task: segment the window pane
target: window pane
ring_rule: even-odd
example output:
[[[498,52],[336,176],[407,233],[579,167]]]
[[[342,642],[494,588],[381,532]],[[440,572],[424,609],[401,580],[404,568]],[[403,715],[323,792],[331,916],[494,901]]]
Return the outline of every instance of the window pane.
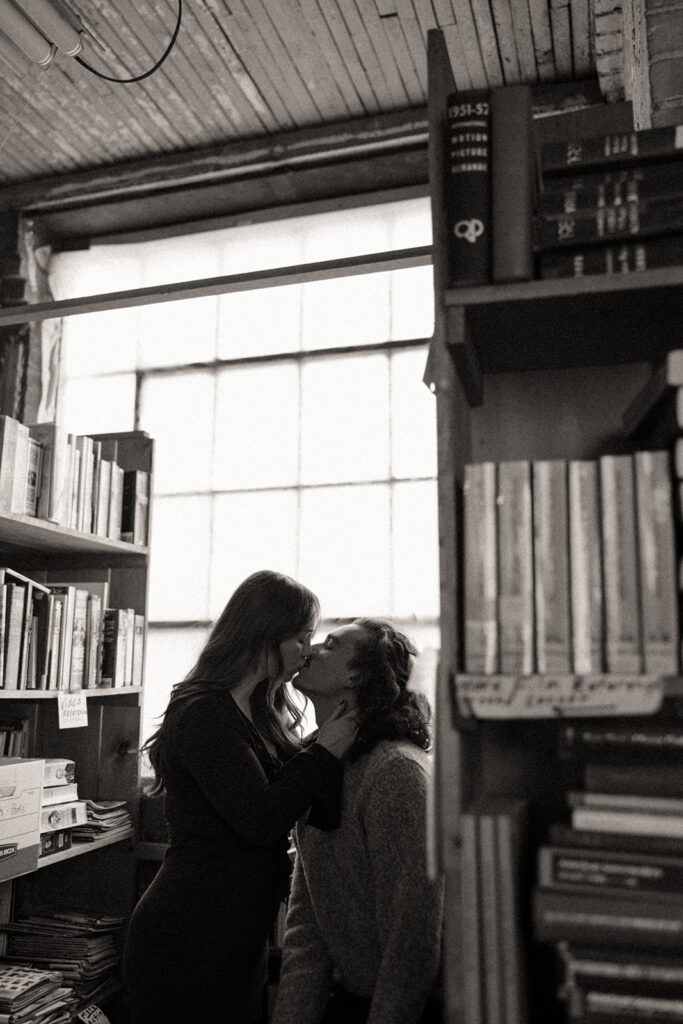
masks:
[[[278,287],[223,295],[219,299],[218,358],[231,358],[299,351],[301,342],[301,319],[302,285],[289,285]]]
[[[143,368],[170,366],[193,362],[206,362],[215,359],[218,306],[218,296],[206,297],[148,305],[140,308],[139,335],[139,365]]]
[[[231,490],[244,487],[277,487],[297,483],[299,455],[299,368],[295,362],[263,363],[256,366],[236,366],[218,373],[216,396],[216,446],[212,468],[215,490]]]
[[[392,340],[405,340],[425,338],[431,338],[434,328],[434,294],[433,271],[431,266],[426,266],[393,271],[391,277],[391,332],[390,336]]]
[[[389,251],[390,245],[390,232],[392,224],[392,211],[389,204],[364,206],[359,216],[356,211],[342,210],[319,214],[308,218],[305,228],[305,246],[304,261],[313,262],[335,259],[358,254]]]
[[[267,568],[297,577],[297,493],[293,491],[273,491],[217,496],[214,501],[214,543],[210,576],[211,618],[217,618],[231,593],[252,572]]]
[[[135,245],[135,250],[141,268],[138,286],[182,282],[214,277],[221,275],[222,253],[222,238],[212,231],[161,239],[157,239]]]
[[[386,479],[389,471],[389,402],[388,359],[385,354],[361,355],[330,357],[306,362],[302,368],[302,421],[301,425],[302,479],[304,483],[319,483]]]
[[[439,613],[438,531],[437,516],[437,489],[435,481],[396,484],[393,489],[392,551],[394,570],[394,590],[393,615],[436,617]]]
[[[92,374],[135,370],[137,361],[137,344],[139,308],[130,308],[72,316],[64,319],[63,349],[62,367],[67,378]]]
[[[390,273],[376,273],[303,284],[302,348],[306,351],[342,346],[374,344],[388,340],[390,332]]]
[[[422,346],[417,349],[406,350],[392,353],[391,360],[392,476],[400,478],[435,476],[437,471],[436,448],[436,399],[422,381],[428,348]]]
[[[50,259],[49,272],[49,283],[55,299],[96,295],[139,287],[142,273],[142,263],[133,245],[94,245],[87,249],[53,254]]]
[[[211,373],[188,372],[156,376],[144,380],[141,390],[140,411],[140,428],[148,432],[155,441],[155,462],[154,485],[156,494],[205,490],[210,484],[213,453],[214,379]]]
[[[78,434],[86,434],[132,430],[135,426],[135,393],[136,381],[135,374],[127,374],[66,380],[63,385],[60,397],[60,405],[63,411],[60,415],[60,420],[67,431]]]
[[[142,738],[144,742],[160,726],[160,717],[165,711],[173,685],[181,680],[193,666],[208,635],[209,630],[200,628],[166,629],[154,629],[153,627],[148,630],[146,642],[145,680],[142,719]]]
[[[300,558],[300,580],[317,594],[321,602],[323,615],[330,617],[388,614],[391,606],[390,561],[390,512],[389,489],[388,485],[352,486],[303,490],[301,498]]]
[[[207,619],[209,615],[209,570],[211,546],[211,501],[210,497],[192,496],[188,497],[156,498],[152,506],[152,512],[148,612],[149,621]]]
[[[301,225],[301,218],[289,218],[281,220],[240,225],[226,229],[223,239],[220,274],[233,274],[262,269],[297,265],[302,262],[303,248]]]
[[[432,244],[430,197],[427,195],[416,199],[398,201],[392,205],[393,219],[390,240],[390,248],[401,249],[416,247],[428,246]]]

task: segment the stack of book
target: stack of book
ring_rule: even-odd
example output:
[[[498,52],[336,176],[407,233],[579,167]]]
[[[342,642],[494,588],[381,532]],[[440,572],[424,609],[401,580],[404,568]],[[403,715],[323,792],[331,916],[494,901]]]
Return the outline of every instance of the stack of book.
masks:
[[[541,147],[540,166],[541,187],[533,220],[533,241],[539,276],[543,278],[638,272],[650,268],[680,264],[683,260],[683,125],[595,136],[545,144]]]
[[[73,829],[87,822],[86,801],[79,799],[75,773],[75,763],[65,758],[49,758],[45,762],[41,806],[40,837],[41,848],[40,857],[47,857],[71,847]]]
[[[467,464],[464,482],[464,602],[465,620],[464,669],[470,674],[551,675],[593,675],[605,672],[629,676],[645,673],[652,676],[676,675],[679,667],[679,628],[672,487],[668,451],[658,450],[622,455],[605,455],[596,460],[554,460]]]
[[[111,916],[96,916],[73,912],[48,915],[27,915],[0,926],[8,935],[8,953],[0,959],[6,962],[27,964],[34,968],[45,967],[60,973],[64,987],[69,989],[77,1002],[105,999],[117,986],[114,973],[119,960],[115,937],[123,923],[124,918]]]
[[[133,686],[141,686],[144,651],[145,619],[132,608],[120,609],[109,608],[109,581],[106,572],[101,579],[86,578],[77,572],[69,579],[62,582],[58,571],[47,571],[47,581],[41,583],[3,566],[0,570],[0,687],[6,689],[78,690],[87,688]]]
[[[61,973],[51,969],[42,969],[20,964],[1,963],[0,968],[0,1020],[7,1021],[11,1024],[55,1024],[59,1021],[69,1021],[76,1006],[76,1000],[71,989],[64,986]]]
[[[677,719],[616,724],[578,723],[564,728],[561,753],[572,752],[579,760],[584,787],[567,792],[569,822],[551,826],[545,843],[538,850],[537,883],[533,895],[534,933],[539,941],[556,945],[563,974],[562,993],[568,1001],[570,1018],[580,1020],[652,1020],[683,1021],[683,773],[683,728]]]
[[[115,836],[130,831],[132,827],[132,819],[125,800],[106,800],[95,801],[86,799],[86,822],[79,822],[72,832],[74,841],[91,842],[105,836]]]

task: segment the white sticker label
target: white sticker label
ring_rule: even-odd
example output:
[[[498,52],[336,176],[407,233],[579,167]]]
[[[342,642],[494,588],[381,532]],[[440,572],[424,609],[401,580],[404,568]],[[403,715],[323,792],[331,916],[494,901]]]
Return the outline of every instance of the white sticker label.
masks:
[[[88,717],[86,695],[81,691],[76,692],[58,692],[58,716],[60,729],[83,727],[88,726]]]

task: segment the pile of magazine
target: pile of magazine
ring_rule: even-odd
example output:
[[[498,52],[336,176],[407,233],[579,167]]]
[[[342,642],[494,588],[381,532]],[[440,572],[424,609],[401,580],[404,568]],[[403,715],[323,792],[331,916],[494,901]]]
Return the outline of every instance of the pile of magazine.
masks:
[[[70,1021],[77,1006],[77,998],[71,988],[64,986],[61,972],[19,964],[0,963],[0,1020],[10,1021],[14,1024],[59,1024]]]
[[[130,830],[132,826],[132,819],[125,800],[103,800],[96,802],[89,799],[85,801],[87,808],[87,823],[78,825],[72,829],[72,837],[74,841],[91,841],[106,836],[112,836]]]

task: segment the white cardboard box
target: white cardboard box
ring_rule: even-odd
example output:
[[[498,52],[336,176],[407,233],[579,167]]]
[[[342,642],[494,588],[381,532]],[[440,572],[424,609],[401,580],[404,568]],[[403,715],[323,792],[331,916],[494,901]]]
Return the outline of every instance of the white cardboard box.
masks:
[[[40,849],[40,823],[43,781],[45,763],[43,759],[32,759],[0,757],[0,881],[36,870]]]

